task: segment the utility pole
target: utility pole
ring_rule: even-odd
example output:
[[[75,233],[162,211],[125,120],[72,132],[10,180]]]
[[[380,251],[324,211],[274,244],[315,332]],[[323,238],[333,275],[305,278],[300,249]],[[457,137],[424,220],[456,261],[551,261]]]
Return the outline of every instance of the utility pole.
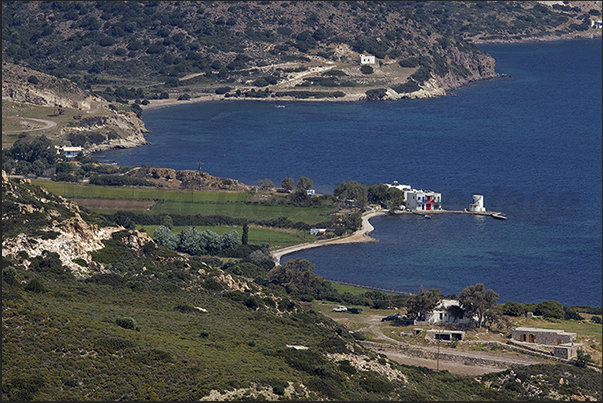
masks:
[[[439,362],[440,350],[440,346],[441,334],[439,328],[438,331],[437,335],[438,343],[437,341],[438,348],[437,352],[436,365],[436,371],[440,372],[439,371]]]

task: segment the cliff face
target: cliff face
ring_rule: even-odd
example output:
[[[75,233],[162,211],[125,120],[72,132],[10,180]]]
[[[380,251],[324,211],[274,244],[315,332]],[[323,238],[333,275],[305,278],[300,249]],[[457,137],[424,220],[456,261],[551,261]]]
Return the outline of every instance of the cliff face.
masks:
[[[94,273],[106,271],[103,265],[92,260],[90,252],[104,248],[103,241],[111,238],[112,234],[125,228],[118,226],[102,226],[89,222],[82,217],[82,212],[76,204],[62,197],[50,193],[43,188],[31,185],[28,179],[10,180],[4,170],[2,174],[3,212],[2,257],[9,257],[21,262],[27,269],[30,265],[32,258],[55,252],[60,258],[62,265],[66,266],[76,277],[86,277]],[[136,232],[121,240],[132,249],[139,249],[152,240],[147,234]],[[85,264],[80,265],[76,261]]]

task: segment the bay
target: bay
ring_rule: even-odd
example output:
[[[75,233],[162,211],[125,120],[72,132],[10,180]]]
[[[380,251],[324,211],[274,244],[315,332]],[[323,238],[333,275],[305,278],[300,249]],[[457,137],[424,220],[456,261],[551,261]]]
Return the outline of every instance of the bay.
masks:
[[[500,301],[537,302],[553,299],[567,305],[601,305],[601,212],[602,198],[601,39],[480,46],[496,59],[497,71],[511,76],[478,82],[453,92],[457,95],[430,99],[377,102],[280,102],[246,101],[226,101],[190,104],[147,110],[143,115],[151,145],[133,149],[104,152],[96,158],[114,161],[121,165],[144,165],[180,169],[197,169],[200,160],[204,171],[253,185],[266,178],[279,185],[284,177],[310,177],[317,192],[330,193],[341,182],[352,180],[367,184],[397,182],[443,193],[443,208],[451,210],[468,208],[472,194],[484,194],[486,209],[504,212],[509,218],[505,221],[461,215],[442,215],[426,221],[416,217],[373,217],[377,243],[323,247],[285,256],[282,261],[303,257],[315,264],[315,272],[327,279],[398,291],[417,292],[419,287],[440,289],[444,294],[458,294],[466,286],[480,282],[500,294]]]

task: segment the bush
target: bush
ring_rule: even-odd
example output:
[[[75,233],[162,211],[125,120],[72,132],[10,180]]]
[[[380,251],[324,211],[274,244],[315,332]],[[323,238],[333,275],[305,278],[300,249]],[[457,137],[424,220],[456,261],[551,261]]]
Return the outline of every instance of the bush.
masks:
[[[220,87],[216,88],[215,93],[216,94],[220,95],[221,94],[225,94],[231,91],[232,88],[228,86],[223,86],[225,87]]]
[[[25,290],[37,293],[43,293],[47,291],[47,290],[44,284],[39,280],[34,278],[25,286]]]
[[[2,274],[3,281],[7,283],[8,284],[14,285],[17,283],[16,280],[17,271],[14,267],[10,266],[3,269]]]
[[[361,72],[366,75],[373,74],[374,71],[372,67],[368,65],[362,65],[361,68]]]
[[[548,300],[537,304],[534,314],[542,316],[548,318],[562,319],[565,317],[565,313],[563,305],[556,301]]]
[[[133,318],[129,317],[120,317],[116,319],[116,324],[121,327],[125,329],[139,330],[138,326],[136,322]]]

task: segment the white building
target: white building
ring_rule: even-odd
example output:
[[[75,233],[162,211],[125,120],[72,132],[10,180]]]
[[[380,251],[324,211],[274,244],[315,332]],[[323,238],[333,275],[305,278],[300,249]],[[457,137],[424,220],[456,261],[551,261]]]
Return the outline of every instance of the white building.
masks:
[[[591,28],[600,29],[603,27],[603,21],[601,20],[591,20]]]
[[[486,208],[484,206],[484,196],[482,195],[473,195],[473,203],[470,204],[470,211],[473,212],[485,212]]]
[[[442,210],[441,203],[441,193],[437,193],[432,191],[426,191],[414,189],[405,192],[405,206],[407,209],[419,211],[433,211]]]
[[[415,321],[415,325],[429,325],[452,324],[470,324],[476,319],[460,314],[462,312],[458,300],[450,299],[442,299],[439,303],[433,310],[425,315],[425,321]]]
[[[58,153],[64,153],[67,158],[74,158],[78,156],[79,154],[83,152],[83,148],[81,147],[77,147],[59,146],[55,146],[55,149],[56,147]]]
[[[358,60],[359,64],[363,65],[368,64],[375,64],[375,56],[359,54]]]
[[[385,184],[390,188],[395,188],[401,190],[404,194],[404,207],[409,210],[426,211],[433,211],[442,210],[441,203],[441,193],[438,193],[431,191],[418,190],[413,188],[409,185],[402,185],[397,182],[399,181],[394,181],[393,184]]]

